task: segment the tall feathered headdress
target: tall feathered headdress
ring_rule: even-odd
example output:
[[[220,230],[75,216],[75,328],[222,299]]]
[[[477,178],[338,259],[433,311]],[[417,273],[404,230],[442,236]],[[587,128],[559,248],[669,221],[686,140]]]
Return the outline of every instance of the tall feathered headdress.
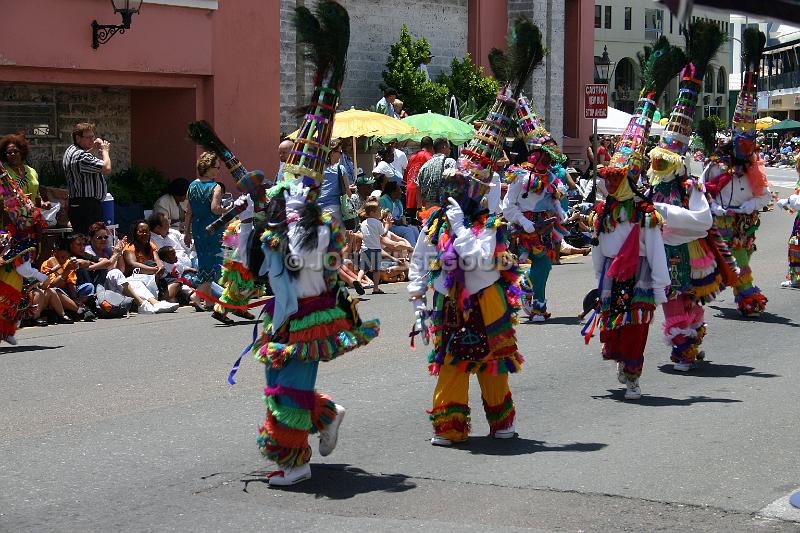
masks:
[[[702,87],[702,82],[711,61],[727,38],[713,21],[698,21],[691,24],[685,32],[687,63],[682,70],[678,96],[668,122],[657,146],[649,154],[651,164],[648,174],[649,182],[654,185],[667,175],[683,173],[683,157],[687,150],[690,142],[695,111]]]
[[[465,210],[475,208],[491,183],[492,173],[496,162],[503,154],[502,148],[506,131],[512,126],[517,100],[523,86],[530,77],[534,69],[544,59],[545,51],[542,45],[542,37],[539,28],[525,17],[517,17],[510,28],[506,52],[493,48],[489,54],[490,66],[495,77],[501,84],[495,103],[468,145],[462,152],[455,168],[447,170],[445,174],[447,181],[441,201],[445,203],[448,196],[456,198]]]
[[[744,30],[742,44],[742,57],[744,68],[742,86],[738,96],[732,122],[733,146],[735,156],[741,160],[749,160],[756,148],[755,142],[756,128],[755,122],[757,113],[757,84],[759,64],[766,42],[766,36],[757,29],[752,27]]]
[[[686,56],[680,48],[671,45],[666,37],[662,36],[654,43],[653,47],[645,47],[644,52],[637,54],[642,68],[642,87],[636,109],[624,133],[616,145],[615,152],[607,167],[599,171],[606,182],[606,187],[610,195],[622,201],[632,198],[634,192],[629,183],[636,183],[641,173],[647,140],[659,98],[663,91],[671,80],[686,63]]]
[[[318,195],[323,179],[323,172],[327,162],[334,120],[345,75],[345,69],[350,33],[350,22],[347,10],[335,1],[322,0],[313,14],[307,7],[296,7],[295,23],[298,40],[308,45],[306,56],[315,66],[313,78],[314,89],[310,103],[305,109],[305,120],[299,131],[291,152],[283,168],[282,181],[269,191],[270,198],[279,193],[291,183],[300,182],[311,189],[307,199],[312,202]]]

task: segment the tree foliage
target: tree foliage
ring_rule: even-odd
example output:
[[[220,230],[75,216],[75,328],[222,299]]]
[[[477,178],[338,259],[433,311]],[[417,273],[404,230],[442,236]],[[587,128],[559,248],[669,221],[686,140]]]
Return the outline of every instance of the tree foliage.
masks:
[[[484,76],[482,68],[476,66],[469,54],[462,59],[454,58],[450,66],[451,70],[450,74],[440,73],[435,81],[428,80],[423,72],[417,68],[430,53],[430,45],[425,38],[415,39],[405,24],[401,29],[399,40],[392,45],[383,76],[382,90],[391,87],[396,89],[404,103],[404,110],[410,114],[421,113],[429,111],[446,114],[450,95],[455,96],[459,107],[467,104],[480,110],[490,107],[494,101],[498,88],[498,82],[490,76]]]
[[[474,100],[476,107],[480,109],[491,106],[494,102],[500,84],[493,77],[483,75],[484,69],[475,65],[469,53],[461,60],[454,58],[451,63],[451,72],[449,76],[441,72],[437,78],[437,82],[447,87],[449,94],[455,96],[459,104],[469,101],[470,99]]]

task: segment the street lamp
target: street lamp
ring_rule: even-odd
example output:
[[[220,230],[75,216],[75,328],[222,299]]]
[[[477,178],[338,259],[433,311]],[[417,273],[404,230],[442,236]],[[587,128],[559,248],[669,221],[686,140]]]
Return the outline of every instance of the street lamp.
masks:
[[[607,50],[607,46],[604,45],[603,55],[594,57],[594,83],[606,85],[608,84],[613,63],[610,59]],[[593,119],[593,153],[595,161],[593,166],[592,185],[592,189],[596,202],[597,198],[596,189],[597,191],[597,162],[598,140],[598,124],[597,119]]]
[[[604,50],[601,56],[594,56],[594,64],[595,72],[594,77],[595,83],[603,84],[607,84],[609,80],[611,68],[613,63],[610,59],[607,50],[607,46],[604,45]]]
[[[120,13],[122,20],[122,25],[101,25],[94,19],[91,25],[92,27],[92,48],[95,49],[99,48],[100,44],[104,44],[110,40],[116,33],[123,33],[131,27],[132,16],[140,11],[141,5],[143,0],[111,0],[113,8],[115,13]]]

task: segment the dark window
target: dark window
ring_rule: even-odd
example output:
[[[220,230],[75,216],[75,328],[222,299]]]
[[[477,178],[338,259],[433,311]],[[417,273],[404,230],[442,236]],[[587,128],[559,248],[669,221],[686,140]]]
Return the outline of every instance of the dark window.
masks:
[[[611,29],[612,27],[612,6],[605,6],[605,28],[607,29]]]
[[[631,7],[625,7],[625,24],[624,29],[627,30],[631,30],[632,18],[632,11]]]
[[[598,5],[595,5],[595,18],[594,27],[597,28],[601,28],[602,26],[602,6]]]
[[[673,24],[674,18],[672,14],[670,14],[670,24],[669,29],[671,35],[673,32]]]

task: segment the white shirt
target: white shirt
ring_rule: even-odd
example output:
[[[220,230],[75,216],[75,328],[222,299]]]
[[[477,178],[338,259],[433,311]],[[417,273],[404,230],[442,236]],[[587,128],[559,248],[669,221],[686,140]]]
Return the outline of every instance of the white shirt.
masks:
[[[755,197],[751,188],[748,177],[744,175],[733,175],[731,181],[721,189],[718,195],[712,198],[711,207],[711,212],[716,215],[722,214],[729,209],[738,213],[748,214],[761,209],[769,203],[771,196],[768,188],[762,196]],[[700,179],[703,183],[720,175],[722,171],[719,165],[711,164],[706,167]]]
[[[362,246],[361,250],[381,250],[382,248],[380,239],[386,232],[383,223],[379,220],[375,218],[367,218],[361,222],[362,242]]]
[[[406,154],[401,150],[394,148],[394,160],[391,164],[396,170],[399,174],[401,178],[404,176],[406,168],[408,165],[408,158]]]
[[[191,267],[192,265],[190,250],[185,246],[181,233],[174,229],[170,228],[167,235],[163,237],[153,232],[150,233],[152,243],[159,249],[165,246],[169,246],[175,249],[178,262],[185,267]]]
[[[475,236],[469,229],[463,228],[453,241],[453,245],[463,269],[465,278],[465,287],[468,294],[473,295],[496,282],[501,277],[494,262],[494,254],[496,243],[496,230],[484,228]],[[424,294],[427,290],[431,262],[439,257],[439,253],[435,246],[426,239],[427,230],[427,224],[421,231],[420,237],[417,241],[409,266],[409,282],[407,289],[410,295],[417,296]],[[448,294],[449,290],[445,285],[448,272],[444,271],[434,279],[433,289],[442,294]]]
[[[418,70],[419,71],[424,73],[427,80],[430,80],[430,77],[427,64],[423,63],[419,65]]]
[[[503,213],[500,207],[501,203],[501,180],[500,175],[494,171],[492,179],[492,186],[487,194],[487,207],[490,212],[499,214]]]
[[[172,195],[168,194],[164,194],[155,201],[153,208],[153,213],[165,213],[170,220],[170,224],[174,223],[178,224],[182,222],[183,216],[188,209],[188,199],[178,204]]]
[[[529,191],[527,197],[522,197],[530,179],[530,174],[526,175],[517,177],[510,185],[506,195],[501,204],[501,208],[504,216],[510,223],[515,223],[524,227],[529,223],[523,213],[528,212],[534,212],[551,211],[555,213],[563,223],[566,218],[566,214],[563,210],[559,201],[549,192],[536,193]]]
[[[397,169],[393,165],[384,161],[382,161],[377,164],[373,170],[373,174],[382,174],[388,177],[389,181],[392,181],[400,183],[402,182],[402,173],[398,173]],[[407,159],[406,164],[407,166]]]
[[[378,101],[376,105],[376,109],[381,113],[380,109],[383,108],[383,113],[394,118],[399,118],[396,113],[392,104],[387,101],[385,96]]]

